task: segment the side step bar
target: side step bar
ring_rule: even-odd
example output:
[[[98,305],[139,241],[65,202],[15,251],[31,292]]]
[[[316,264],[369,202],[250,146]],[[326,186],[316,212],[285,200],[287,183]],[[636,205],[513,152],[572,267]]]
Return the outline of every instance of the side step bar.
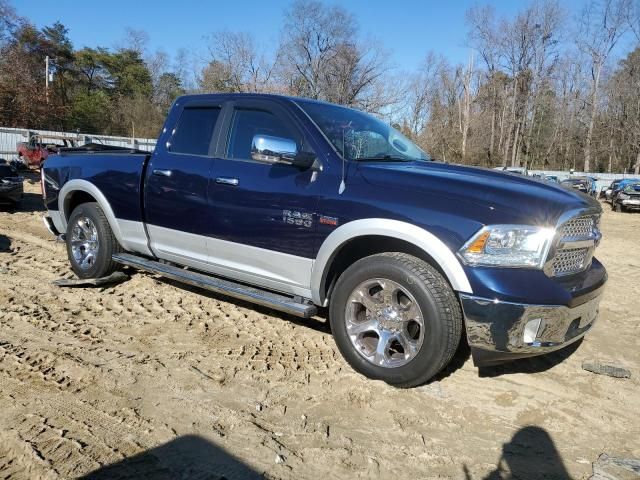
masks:
[[[292,297],[255,288],[231,281],[199,273],[131,254],[122,253],[113,255],[113,260],[118,263],[156,274],[187,284],[256,304],[268,307],[300,317],[309,318],[317,314],[315,305],[298,302]]]

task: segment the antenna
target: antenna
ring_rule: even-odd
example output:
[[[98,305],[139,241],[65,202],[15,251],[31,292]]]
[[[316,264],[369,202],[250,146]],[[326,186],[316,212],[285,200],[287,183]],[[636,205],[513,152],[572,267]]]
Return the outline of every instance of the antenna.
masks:
[[[343,128],[342,135],[342,169],[341,180],[338,193],[341,194],[345,191],[346,187],[345,178],[345,167],[346,161],[345,157],[346,153],[345,148],[345,134],[346,128],[350,126],[352,122],[350,122]]]

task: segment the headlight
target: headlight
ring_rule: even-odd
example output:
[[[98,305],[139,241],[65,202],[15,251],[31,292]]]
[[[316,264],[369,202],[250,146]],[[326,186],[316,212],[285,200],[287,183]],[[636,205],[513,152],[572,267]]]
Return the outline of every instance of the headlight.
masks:
[[[474,265],[533,268],[542,268],[546,258],[555,233],[555,229],[542,227],[519,225],[494,225],[485,227],[478,232],[459,250],[458,254],[467,264]]]
[[[625,200],[630,198],[629,195],[624,193],[620,193],[618,196],[619,199]]]

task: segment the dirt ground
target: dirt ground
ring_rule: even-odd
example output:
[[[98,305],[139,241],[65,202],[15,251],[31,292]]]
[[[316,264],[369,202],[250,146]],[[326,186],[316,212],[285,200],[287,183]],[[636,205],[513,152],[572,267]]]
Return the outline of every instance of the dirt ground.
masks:
[[[411,390],[399,390],[355,374],[340,356],[323,319],[305,321],[179,285],[148,274],[132,272],[131,280],[110,288],[64,289],[50,285],[53,279],[70,276],[64,247],[54,242],[42,224],[39,185],[34,179],[25,182],[26,197],[19,212],[0,211],[0,479],[75,478],[253,478],[303,479],[364,478],[589,478],[592,464],[601,453],[619,457],[640,457],[640,214],[616,214],[606,207],[602,223],[604,238],[597,254],[609,270],[610,278],[597,325],[579,346],[547,356],[480,371],[473,366],[467,349],[460,349],[450,368],[433,383]],[[581,370],[583,360],[612,361],[633,371],[631,379],[615,379]]]

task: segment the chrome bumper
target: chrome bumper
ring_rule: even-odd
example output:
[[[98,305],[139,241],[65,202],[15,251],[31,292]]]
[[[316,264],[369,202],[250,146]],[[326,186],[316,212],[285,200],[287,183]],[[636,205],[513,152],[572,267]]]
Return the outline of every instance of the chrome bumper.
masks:
[[[583,337],[593,326],[598,314],[600,301],[602,297],[602,288],[595,296],[577,307],[519,304],[481,298],[464,294],[460,295],[461,302],[465,318],[467,337],[476,365],[481,366],[504,362],[513,359],[543,354],[565,347]]]

